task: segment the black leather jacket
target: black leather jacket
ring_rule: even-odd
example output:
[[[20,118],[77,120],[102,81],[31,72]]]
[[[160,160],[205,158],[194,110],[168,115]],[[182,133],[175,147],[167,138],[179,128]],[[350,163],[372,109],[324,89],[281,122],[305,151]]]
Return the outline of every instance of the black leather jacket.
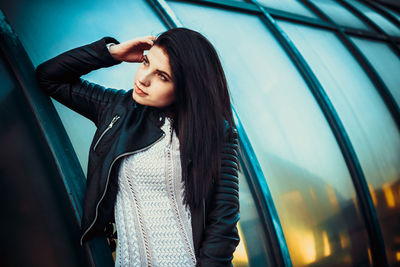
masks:
[[[142,105],[134,101],[132,97],[132,88],[128,91],[109,88],[84,80],[81,76],[97,69],[121,63],[113,58],[106,47],[107,43],[119,43],[115,38],[105,37],[97,41],[65,52],[39,65],[36,69],[36,73],[40,88],[51,97],[94,122],[97,128],[90,149],[87,176],[87,184],[81,228],[81,245],[88,240],[97,235],[104,235],[104,230],[107,224],[113,220],[114,207],[118,186],[118,172],[121,160],[125,156],[142,150],[152,145],[165,135],[160,128],[165,118],[164,114],[157,108]],[[236,225],[239,219],[238,156],[238,135],[236,129],[232,127],[225,120],[225,140],[222,152],[222,163],[221,176],[209,197],[203,200],[202,207],[192,211],[192,228],[194,245],[197,261],[197,266],[230,266],[234,251],[239,242],[238,230]]]

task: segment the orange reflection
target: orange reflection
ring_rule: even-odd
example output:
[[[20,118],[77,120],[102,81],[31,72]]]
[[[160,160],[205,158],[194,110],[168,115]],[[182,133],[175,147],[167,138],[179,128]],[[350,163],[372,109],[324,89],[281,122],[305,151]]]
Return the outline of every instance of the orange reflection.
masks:
[[[370,264],[372,265],[372,257],[370,248],[368,248],[367,252],[368,250],[368,256]]]
[[[309,264],[315,261],[316,259],[316,251],[314,235],[313,235],[312,231],[307,231],[295,230],[296,232],[296,236],[299,243],[298,242],[299,247],[298,248],[303,260],[302,260],[304,264]]]
[[[240,241],[233,255],[233,259],[232,262],[233,266],[238,267],[244,266],[248,266],[249,265],[247,252],[246,249],[246,245],[245,247],[243,236],[241,226],[239,221],[237,225]]]
[[[324,256],[329,256],[331,254],[331,250],[329,242],[328,237],[326,230],[324,230],[323,229],[322,234],[324,249]]]
[[[309,228],[312,220],[303,197],[299,191],[290,191],[280,196],[279,206],[283,214],[285,214],[285,220],[281,221],[284,231],[291,258],[294,266],[303,266],[315,262],[317,257],[316,248],[316,243],[313,230]],[[310,189],[311,199],[314,192]]]
[[[309,190],[312,200],[316,202],[317,200],[316,196],[313,189],[311,188],[309,188]]]
[[[350,266],[352,262],[352,259],[350,255],[346,255],[344,258],[344,262],[349,264]]]
[[[374,206],[377,206],[377,199],[374,188],[371,184],[368,184],[369,189],[371,196]]]
[[[390,183],[384,183],[382,186],[382,190],[383,190],[386,201],[388,207],[392,208],[395,207],[395,199],[394,194],[391,187]]]
[[[346,248],[348,246],[349,242],[349,241],[346,235],[342,233],[339,234],[340,241],[340,245],[342,249]]]
[[[332,186],[328,185],[326,185],[326,188],[328,195],[329,200],[333,207],[337,210],[339,209],[339,207],[336,195],[334,190]]]
[[[400,262],[400,251],[397,251],[396,254],[396,261]]]

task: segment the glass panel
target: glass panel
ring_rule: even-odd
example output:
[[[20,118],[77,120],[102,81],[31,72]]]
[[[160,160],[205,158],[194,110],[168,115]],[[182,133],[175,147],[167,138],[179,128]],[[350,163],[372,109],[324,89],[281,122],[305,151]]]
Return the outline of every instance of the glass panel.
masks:
[[[138,36],[156,34],[165,29],[147,3],[143,0],[137,1],[126,0],[115,2],[111,1],[93,1],[87,0],[78,2],[70,1],[61,1],[49,2],[45,0],[36,1],[22,0],[2,2],[0,5],[18,36],[35,66],[46,60],[72,48],[93,42],[105,36],[111,36],[122,42]],[[52,99],[76,152],[83,169],[86,175],[89,148],[95,131],[95,125],[89,120]],[[108,87],[130,89],[132,85],[134,77],[138,64],[123,63],[106,69],[101,69],[83,76],[84,78]]]
[[[241,240],[234,254],[233,264],[235,267],[244,266],[272,266],[272,263],[268,261],[271,257],[266,257],[267,249],[267,241],[265,236],[263,227],[258,210],[256,209],[256,205],[247,181],[243,173],[244,172],[239,172],[239,180],[240,188],[239,186],[240,204],[240,218],[238,227]]]
[[[400,36],[400,29],[384,17],[372,9],[357,1],[352,0],[348,0],[346,1],[350,3],[375,23],[388,34],[398,36]]]
[[[398,75],[400,72],[400,60],[398,56],[393,52],[387,44],[383,42],[375,41],[353,37],[351,37],[352,40],[359,48],[364,54],[370,62],[381,77],[390,91],[399,106],[400,106],[400,75]]]
[[[354,28],[370,31],[372,30],[369,27],[347,9],[335,1],[331,0],[312,0],[313,3],[317,5],[320,9],[336,23],[339,25]]]
[[[276,9],[301,15],[313,18],[319,18],[300,2],[301,1],[295,0],[258,0],[258,2],[266,7],[268,7]]]
[[[170,2],[171,7],[185,25],[205,34],[216,47],[221,57],[231,92],[232,102],[248,135],[267,181],[281,222],[291,258],[295,266],[310,266],[314,264],[338,265],[343,266],[368,264],[367,243],[365,228],[361,219],[358,207],[354,204],[355,194],[347,167],[333,135],[320,109],[303,80],[281,47],[257,16],[175,2]]]
[[[396,255],[400,241],[400,230],[399,226],[400,210],[400,137],[399,132],[381,97],[359,64],[334,34],[330,32],[283,22],[279,23],[295,44],[308,62],[322,84],[338,113],[350,138],[370,188],[372,197],[377,210],[378,217],[385,243],[387,255],[391,264],[396,263]]]

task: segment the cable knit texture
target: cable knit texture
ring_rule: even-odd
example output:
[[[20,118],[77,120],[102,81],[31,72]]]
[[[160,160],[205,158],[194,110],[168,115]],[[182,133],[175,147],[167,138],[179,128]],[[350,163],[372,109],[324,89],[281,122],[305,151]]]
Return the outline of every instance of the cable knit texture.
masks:
[[[149,147],[134,154],[129,155],[124,158],[119,171],[119,189],[115,205],[115,217],[118,237],[115,266],[195,266],[196,262],[194,250],[191,223],[191,216],[189,208],[183,205],[184,186],[181,177],[181,168],[179,146],[179,140],[171,127],[172,121],[167,116],[161,129],[167,134],[158,141]]]

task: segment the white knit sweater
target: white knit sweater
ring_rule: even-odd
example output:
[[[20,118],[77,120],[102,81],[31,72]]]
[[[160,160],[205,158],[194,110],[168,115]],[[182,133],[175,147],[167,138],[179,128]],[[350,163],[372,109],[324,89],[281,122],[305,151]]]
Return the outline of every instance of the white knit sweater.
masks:
[[[192,234],[190,210],[183,205],[183,183],[181,179],[181,167],[179,147],[179,140],[171,126],[172,120],[166,116],[164,125],[160,128],[167,134],[147,149],[124,157],[119,172],[119,188],[115,205],[115,218],[118,236],[115,266],[195,266],[196,261],[195,257]],[[172,142],[169,141],[172,133]]]

